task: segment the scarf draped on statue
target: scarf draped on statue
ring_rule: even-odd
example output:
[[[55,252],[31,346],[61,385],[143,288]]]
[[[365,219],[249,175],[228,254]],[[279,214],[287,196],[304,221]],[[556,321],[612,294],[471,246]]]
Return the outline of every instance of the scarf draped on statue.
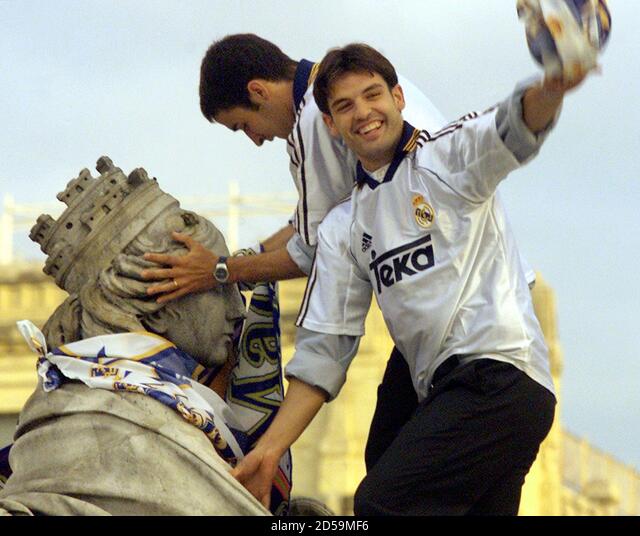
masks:
[[[39,354],[37,368],[45,393],[54,390],[68,380],[78,380],[91,388],[139,393],[151,397],[179,413],[184,419],[204,432],[220,456],[233,466],[248,453],[271,423],[284,397],[280,341],[278,296],[275,282],[255,285],[241,334],[236,336],[237,360],[230,374],[225,401],[209,387],[220,369],[206,369],[166,339],[147,332],[128,333],[99,336],[72,343],[47,351],[44,335],[29,321],[18,321],[18,327],[33,351]],[[272,487],[271,510],[275,515],[286,515],[290,496],[292,467],[290,452],[282,458]],[[8,461],[10,446],[0,450],[0,481],[9,478],[11,471]]]

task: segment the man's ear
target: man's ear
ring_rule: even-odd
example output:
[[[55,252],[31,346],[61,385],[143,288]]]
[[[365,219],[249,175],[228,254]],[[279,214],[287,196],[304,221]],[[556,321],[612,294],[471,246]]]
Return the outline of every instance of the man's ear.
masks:
[[[400,85],[396,83],[396,86],[390,91],[393,97],[397,108],[400,112],[404,109],[406,104],[403,91]]]
[[[250,101],[254,104],[258,106],[269,100],[270,95],[268,86],[264,80],[258,79],[253,79],[248,82],[247,86],[247,90],[249,95]]]
[[[324,122],[326,126],[327,126],[329,130],[331,135],[336,138],[340,138],[340,134],[336,128],[332,118],[331,115],[323,113],[322,116]]]

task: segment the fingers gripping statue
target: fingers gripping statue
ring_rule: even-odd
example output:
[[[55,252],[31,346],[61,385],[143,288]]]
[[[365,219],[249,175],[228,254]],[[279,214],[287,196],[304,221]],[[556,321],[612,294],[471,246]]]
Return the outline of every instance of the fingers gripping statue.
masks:
[[[194,294],[164,305],[146,296],[149,283],[140,278],[140,271],[153,265],[142,257],[148,251],[180,254],[187,249],[170,238],[173,230],[189,235],[219,256],[229,254],[222,235],[207,219],[185,210],[140,168],[127,176],[105,156],[96,165],[101,175],[95,180],[85,168],[58,196],[68,207],[57,221],[43,214],[30,234],[48,256],[44,270],[69,294],[43,327],[45,346],[38,361],[39,385],[21,412],[10,457],[12,474],[0,492],[0,513],[29,514],[263,515],[268,513],[228,472],[232,463],[244,454],[243,435],[223,397],[233,360],[232,336],[245,311],[237,285],[223,285],[210,292]],[[24,322],[20,329],[39,333],[36,327]]]

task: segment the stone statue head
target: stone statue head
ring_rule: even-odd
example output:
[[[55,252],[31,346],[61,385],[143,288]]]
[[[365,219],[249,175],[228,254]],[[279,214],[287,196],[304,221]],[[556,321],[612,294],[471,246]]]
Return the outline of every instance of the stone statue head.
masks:
[[[198,214],[181,209],[177,200],[161,190],[155,179],[150,179],[144,169],[137,169],[127,176],[105,156],[96,163],[100,176],[94,179],[86,168],[56,197],[67,204],[67,208],[57,221],[47,215],[40,216],[30,235],[48,256],[44,269],[69,296],[51,316],[43,330],[49,346],[54,347],[77,340],[110,333],[149,331],[166,338],[206,367],[220,366],[228,358],[235,325],[244,315],[244,308],[237,285],[223,285],[212,291],[194,294],[161,305],[145,291],[154,283],[140,278],[141,270],[155,265],[143,259],[144,252],[154,252],[178,255],[186,253],[185,246],[171,239],[171,232],[176,231],[187,234],[217,255],[228,255],[224,237],[212,223]]]

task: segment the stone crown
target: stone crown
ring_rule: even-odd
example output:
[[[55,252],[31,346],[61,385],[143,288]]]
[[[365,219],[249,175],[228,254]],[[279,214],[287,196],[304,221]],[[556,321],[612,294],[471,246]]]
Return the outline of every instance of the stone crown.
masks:
[[[30,233],[31,240],[38,243],[44,253],[48,255],[43,271],[54,278],[57,285],[71,293],[77,292],[87,280],[95,279],[99,273],[111,263],[142,230],[162,212],[179,204],[177,200],[160,189],[155,178],[149,178],[144,168],[137,168],[127,176],[106,155],[97,160],[96,169],[101,175],[94,179],[88,169],[84,169],[68,183],[66,189],[57,195],[57,199],[65,203],[68,207],[56,221],[48,213],[40,216]]]

